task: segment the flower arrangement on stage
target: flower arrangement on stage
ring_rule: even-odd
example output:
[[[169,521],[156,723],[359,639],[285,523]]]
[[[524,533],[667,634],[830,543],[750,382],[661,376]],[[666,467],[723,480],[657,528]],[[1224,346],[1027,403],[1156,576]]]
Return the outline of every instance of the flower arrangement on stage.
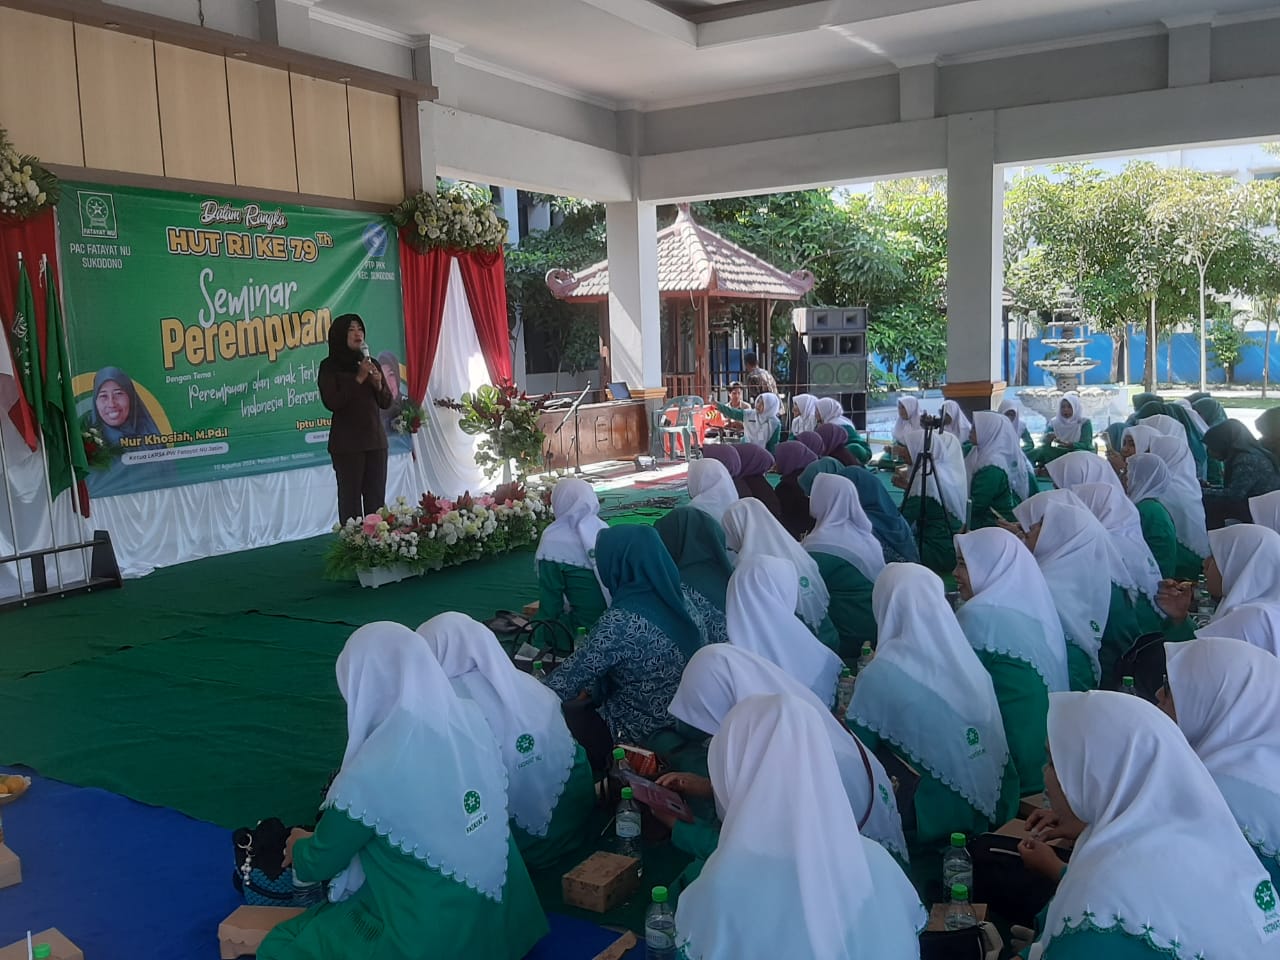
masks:
[[[515,461],[517,477],[524,478],[539,471],[544,462],[543,451],[545,436],[538,425],[539,416],[551,397],[550,393],[537,397],[531,397],[511,384],[481,386],[473,393],[464,393],[460,400],[446,399],[435,400],[436,405],[462,414],[459,427],[468,434],[482,437],[475,455],[477,464],[489,478],[496,477],[510,462]]]
[[[100,470],[109,468],[112,462],[119,454],[119,449],[107,444],[101,432],[97,427],[88,426],[82,427],[81,436],[87,463],[90,469]]]
[[[40,164],[36,157],[25,155],[20,155],[9,139],[5,129],[0,126],[0,217],[25,221],[58,202],[60,191],[59,179]]]
[[[392,210],[392,218],[409,245],[421,253],[440,248],[464,252],[501,250],[508,237],[508,222],[498,215],[487,193],[461,184],[442,185],[436,194],[421,192],[404,200]]]
[[[549,492],[532,491],[520,483],[510,483],[497,488],[493,494],[474,497],[467,493],[453,501],[427,492],[416,505],[403,498],[362,519],[355,518],[335,527],[337,538],[326,556],[326,576],[331,579],[344,579],[373,570],[399,567],[404,576],[413,576],[536,543],[552,518]]]
[[[412,435],[418,433],[427,419],[426,411],[422,406],[410,400],[404,399],[402,403],[401,410],[392,422],[392,428],[396,433]]]

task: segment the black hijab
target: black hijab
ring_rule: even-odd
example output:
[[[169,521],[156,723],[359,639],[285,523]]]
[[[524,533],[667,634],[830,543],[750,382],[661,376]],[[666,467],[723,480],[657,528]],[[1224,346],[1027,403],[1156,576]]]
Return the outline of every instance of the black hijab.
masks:
[[[328,334],[329,359],[338,369],[355,373],[363,355],[360,351],[353,350],[347,346],[348,331],[353,323],[359,324],[362,330],[366,329],[362,319],[358,314],[348,313],[338,317],[332,322]]]

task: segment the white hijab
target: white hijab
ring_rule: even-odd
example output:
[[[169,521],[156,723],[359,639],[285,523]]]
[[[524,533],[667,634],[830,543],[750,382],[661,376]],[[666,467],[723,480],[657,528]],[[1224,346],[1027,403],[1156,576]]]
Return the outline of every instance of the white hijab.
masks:
[[[741,960],[748,957],[794,957],[809,960],[880,960],[919,957],[917,934],[927,918],[917,894],[887,852],[858,833],[856,819],[849,807],[822,719],[801,700],[783,695],[748,697],[732,709],[710,745],[708,765],[718,804],[725,811],[718,844],[699,876],[680,897],[676,918],[680,949],[692,960]]]
[[[844,414],[843,408],[837,399],[825,396],[817,401],[817,413],[821,422],[847,427],[853,426],[852,422]]]
[[[1212,555],[1221,573],[1224,594],[1211,623],[1215,622],[1234,609],[1247,604],[1264,603],[1271,604],[1280,603],[1280,533],[1255,524],[1237,524],[1209,532]]]
[[[451,680],[456,694],[479,705],[500,749],[507,774],[509,811],[516,824],[533,836],[545,836],[576,759],[577,745],[566,726],[559,697],[535,678],[517,669],[491,630],[466,615],[447,611],[425,622],[417,628]]]
[[[978,411],[973,418],[977,442],[966,458],[966,466],[970,483],[978,471],[987,466],[996,466],[1006,474],[1011,490],[1022,500],[1029,495],[1029,480],[1023,451],[1012,423],[1002,414],[990,411]]]
[[[892,435],[895,444],[905,443],[904,437],[907,431],[920,429],[920,407],[918,399],[912,396],[903,396],[898,399],[898,417],[894,423]],[[902,417],[903,412],[907,414],[906,419]]]
[[[956,438],[961,444],[969,442],[972,424],[959,405],[957,401],[947,400],[941,405],[939,415],[944,421],[941,431]],[[950,422],[944,422],[950,417]]]
[[[909,857],[891,780],[875,755],[865,749],[851,733],[810,690],[768,659],[733,644],[711,644],[696,652],[687,664],[668,712],[680,720],[709,735],[716,735],[730,709],[746,698],[758,695],[785,694],[809,703],[820,714],[856,822],[871,812],[862,831],[863,835],[878,842],[907,862]]]
[[[1180,421],[1166,414],[1157,414],[1139,420],[1138,424],[1149,428],[1164,436],[1178,438],[1185,444],[1188,444],[1185,426]]]
[[[1021,417],[1021,404],[1016,400],[1009,398],[1004,398],[998,406],[998,413],[1007,419],[1010,412],[1015,414],[1014,419],[1010,420],[1016,437],[1021,445],[1021,435],[1027,429]]]
[[[766,448],[781,423],[779,416],[781,402],[776,393],[766,392],[758,395],[755,400],[764,406],[764,413],[756,412],[754,405],[744,416],[744,441]]]
[[[818,401],[815,396],[808,394],[796,394],[792,399],[792,404],[801,411],[798,416],[793,417],[790,427],[790,433],[793,438],[800,433],[815,430],[818,420],[817,409]]]
[[[726,620],[729,643],[753,652],[770,661],[813,692],[827,706],[834,702],[836,687],[843,664],[838,655],[824,645],[794,613],[798,588],[794,567],[784,558],[744,551],[728,583],[726,603]]]
[[[708,458],[696,460],[689,464],[687,478],[688,492],[691,498],[690,505],[702,510],[719,523],[728,508],[738,501],[739,495],[727,468],[719,461]]]
[[[1049,588],[1067,641],[1086,653],[1092,666],[1095,683],[1101,680],[1099,652],[1109,614],[1111,589],[1109,536],[1086,507],[1059,499],[1046,501],[1034,555]]]
[[[957,618],[970,641],[979,649],[1016,658],[1033,666],[1050,692],[1069,690],[1067,654],[1063,630],[1048,584],[1030,551],[1009,531],[992,526],[955,536],[956,551],[966,565],[974,596],[957,612]],[[1029,619],[1041,629],[1038,636],[1028,632],[983,629],[982,620],[989,611],[1011,610]],[[997,616],[993,624],[1001,623]]]
[[[599,532],[608,526],[598,515],[600,506],[598,497],[589,483],[577,478],[562,478],[554,486],[551,496],[551,505],[555,520],[543,531],[535,556],[535,562],[549,561],[592,570],[599,579],[595,561],[595,543]],[[601,588],[607,603],[609,595],[601,583]]]
[[[859,499],[857,489],[851,480],[839,474],[819,474],[814,480],[810,493],[809,506],[810,514],[816,522],[814,529],[804,538],[803,547],[808,553],[824,553],[838,557],[853,565],[864,577],[873,582],[885,566],[883,549],[876,537]]]
[[[1105,929],[1120,925],[1130,937],[1146,939],[1155,949],[1185,960],[1199,956],[1239,960],[1274,956],[1277,948],[1266,946],[1280,929],[1280,915],[1274,911],[1276,895],[1267,874],[1244,839],[1221,793],[1176,726],[1160,710],[1139,698],[1113,692],[1057,693],[1050,696],[1048,735],[1054,768],[1073,812],[1088,825],[1075,844],[1070,866],[1050,903],[1042,938],[1030,949],[1031,960],[1039,960],[1055,938],[1087,924]]]
[[[1149,426],[1140,423],[1126,428],[1123,432],[1122,438],[1131,438],[1134,444],[1136,453],[1140,454],[1150,452],[1150,445],[1157,438],[1164,435]]]
[[[1201,435],[1208,431],[1209,426],[1203,418],[1194,408],[1193,404],[1187,398],[1179,398],[1172,401],[1175,405],[1182,407],[1188,415],[1194,427],[1199,431]]]
[[[1165,643],[1168,684],[1173,697],[1177,723],[1219,787],[1247,840],[1261,855],[1275,860],[1280,854],[1280,696],[1280,659],[1240,640],[1223,638],[1201,638],[1187,643]]]
[[[1025,531],[1029,532],[1033,526],[1043,520],[1049,503],[1065,503],[1088,510],[1081,500],[1071,491],[1057,488],[1040,492],[1023,501],[1014,508],[1014,515]]]
[[[1198,490],[1194,498],[1187,497],[1184,486],[1175,485],[1165,460],[1153,453],[1138,453],[1127,460],[1128,491],[1130,500],[1136,505],[1148,499],[1155,499],[1164,506],[1173,520],[1178,542],[1201,558],[1209,556],[1209,545],[1203,501]]]
[[[1181,496],[1188,500],[1203,500],[1202,489],[1197,475],[1194,457],[1186,441],[1177,437],[1157,436],[1149,442],[1148,452],[1161,458],[1169,469],[1170,481],[1180,492]]]
[[[897,563],[888,566],[874,586],[872,602],[879,633],[877,655],[859,676],[847,717],[886,739],[987,816],[994,819],[1009,751],[992,680],[967,640],[945,598],[942,581],[933,572],[917,564]]]
[[[1109,462],[1095,454],[1087,451],[1072,451],[1047,463],[1046,469],[1056,488],[1071,490],[1083,484],[1107,484],[1114,487],[1123,497],[1125,493],[1124,486],[1116,472]]]
[[[934,472],[929,478],[926,487],[922,470],[918,473],[907,496],[920,496],[924,486],[924,495],[938,501],[952,517],[962,522],[966,520],[968,511],[968,477],[961,443],[949,433],[935,431],[932,435],[932,449]],[[911,430],[905,434],[905,443],[913,463],[919,458],[923,449],[924,430]]]
[[[1276,602],[1247,603],[1236,606],[1226,613],[1213,619],[1206,632],[1211,631],[1214,636],[1237,639],[1250,644],[1280,658],[1280,603]]]
[[[1280,533],[1280,490],[1275,490],[1249,499],[1249,507],[1254,523],[1265,526]]]
[[[826,618],[830,599],[828,590],[816,563],[759,500],[749,498],[737,501],[723,514],[722,523],[726,538],[726,546],[740,558],[766,556],[789,560],[793,565],[799,591],[795,610],[815,633]]]
[[[1121,556],[1128,574],[1123,584],[1127,587],[1131,584],[1148,597],[1154,598],[1158,590],[1161,574],[1152,552],[1142,535],[1141,519],[1134,504],[1123,493],[1106,484],[1083,484],[1074,488],[1074,492],[1110,535],[1112,543]]]
[[[324,803],[373,828],[401,852],[500,903],[506,879],[509,837],[506,774],[498,746],[479,706],[456,696],[448,678],[422,638],[401,624],[382,621],[363,625],[351,635],[336,662],[337,684],[347,706],[348,740],[340,772],[330,786]],[[331,884],[330,899],[343,900],[364,883],[359,853]]]
[[[1080,439],[1084,421],[1083,414],[1083,406],[1079,394],[1075,392],[1068,392],[1062,398],[1060,403],[1067,403],[1072,411],[1070,416],[1064,418],[1060,413],[1050,420],[1049,426],[1057,440],[1066,444],[1076,444]]]

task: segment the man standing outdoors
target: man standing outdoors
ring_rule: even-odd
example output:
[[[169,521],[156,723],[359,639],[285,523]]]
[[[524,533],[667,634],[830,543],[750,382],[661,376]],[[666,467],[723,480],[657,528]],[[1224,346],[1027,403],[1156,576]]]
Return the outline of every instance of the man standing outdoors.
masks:
[[[768,370],[759,366],[757,354],[753,352],[746,352],[743,356],[743,361],[746,372],[746,383],[753,399],[763,393],[778,393],[777,381]]]

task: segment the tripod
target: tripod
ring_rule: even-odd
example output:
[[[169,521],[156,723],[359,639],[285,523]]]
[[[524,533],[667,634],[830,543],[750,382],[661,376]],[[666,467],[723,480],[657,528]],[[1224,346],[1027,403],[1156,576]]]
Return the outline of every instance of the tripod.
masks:
[[[929,479],[933,478],[941,501],[941,491],[936,478],[937,471],[932,452],[932,445],[934,430],[941,427],[941,419],[921,414],[920,421],[924,434],[921,451],[913,462],[908,476],[904,501],[910,498],[917,477],[920,477],[920,500],[916,525],[917,549],[922,557],[926,525],[927,491]]]
[[[591,388],[591,383],[589,380],[581,393],[566,412],[564,417],[553,433],[553,435],[559,435],[571,416],[574,422],[574,431],[571,441],[574,451],[575,468],[574,472],[578,477],[583,474],[580,459],[579,419],[579,409]]]

